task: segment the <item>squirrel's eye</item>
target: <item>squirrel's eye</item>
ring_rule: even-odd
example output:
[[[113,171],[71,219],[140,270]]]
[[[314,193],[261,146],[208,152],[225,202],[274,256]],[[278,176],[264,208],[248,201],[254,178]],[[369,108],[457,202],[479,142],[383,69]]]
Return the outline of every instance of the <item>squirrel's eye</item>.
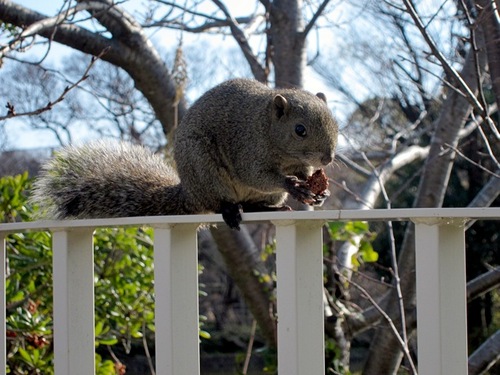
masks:
[[[295,127],[295,133],[300,137],[305,137],[307,135],[307,131],[306,127],[302,124],[297,124]]]

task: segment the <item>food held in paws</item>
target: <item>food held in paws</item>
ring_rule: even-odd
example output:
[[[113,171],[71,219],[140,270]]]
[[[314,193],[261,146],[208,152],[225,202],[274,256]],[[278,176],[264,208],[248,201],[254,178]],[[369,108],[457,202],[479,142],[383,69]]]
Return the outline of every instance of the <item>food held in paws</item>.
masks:
[[[323,194],[328,188],[329,187],[329,183],[328,178],[325,173],[323,169],[319,169],[312,174],[312,175],[307,178],[307,183],[309,188],[311,192],[317,195]]]

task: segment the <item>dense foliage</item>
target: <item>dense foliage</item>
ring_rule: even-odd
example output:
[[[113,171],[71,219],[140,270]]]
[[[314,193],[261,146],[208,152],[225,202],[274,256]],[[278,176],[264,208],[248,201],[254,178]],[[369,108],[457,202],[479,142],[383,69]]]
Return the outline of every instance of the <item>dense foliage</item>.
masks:
[[[108,353],[99,349],[107,345],[111,352],[116,345],[122,345],[126,351],[130,350],[133,341],[154,330],[153,264],[151,230],[143,228],[108,228],[98,230],[94,236],[95,256],[95,300],[96,348],[99,353]],[[8,373],[17,374],[53,374],[52,331],[52,290],[51,237],[48,232],[29,232],[9,235],[6,240],[7,250],[7,271],[6,290],[7,312],[7,339]],[[9,222],[30,219],[36,211],[36,207],[32,207],[27,203],[25,191],[31,185],[27,174],[0,178],[0,217],[3,222]],[[104,359],[96,353],[96,373],[100,375],[125,373],[124,365],[115,357],[111,359]]]

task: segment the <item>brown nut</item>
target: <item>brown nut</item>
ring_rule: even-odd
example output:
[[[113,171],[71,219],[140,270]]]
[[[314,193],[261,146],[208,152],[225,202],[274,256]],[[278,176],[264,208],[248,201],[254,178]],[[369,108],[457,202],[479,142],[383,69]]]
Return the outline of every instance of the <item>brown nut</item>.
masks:
[[[328,189],[329,185],[328,177],[326,175],[323,169],[317,169],[319,170],[315,171],[312,175],[307,178],[307,184],[310,191],[315,194],[318,195],[323,193]]]

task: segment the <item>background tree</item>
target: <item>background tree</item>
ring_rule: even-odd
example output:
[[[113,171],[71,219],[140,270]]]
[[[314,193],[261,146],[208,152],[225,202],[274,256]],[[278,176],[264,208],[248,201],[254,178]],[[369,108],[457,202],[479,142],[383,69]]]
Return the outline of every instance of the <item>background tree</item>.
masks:
[[[85,67],[73,61],[65,75],[87,92],[86,103],[95,103],[78,114],[79,100],[69,98],[78,93],[76,88],[65,96],[64,106],[75,105],[71,116],[60,114],[46,123],[52,126],[58,121],[78,122],[90,117],[88,108],[100,108],[105,114],[98,130],[107,133],[111,126],[120,137],[150,144],[161,135],[163,146],[186,109],[184,85],[173,63],[164,60],[148,36],[152,32],[174,29],[183,36],[181,52],[186,50],[186,35],[201,33],[231,37],[240,54],[230,56],[228,62],[245,60],[253,78],[282,87],[302,87],[311,76],[307,66],[308,52],[313,52],[315,69],[342,97],[334,106],[350,108],[343,112],[347,123],[343,135],[352,145],[344,144],[339,158],[351,171],[335,171],[333,183],[343,188],[336,193],[339,207],[368,209],[379,206],[439,207],[443,205],[491,205],[499,193],[498,120],[494,115],[498,99],[496,62],[498,58],[498,10],[488,1],[464,2],[347,2],[280,0],[255,2],[254,8],[244,17],[234,17],[230,7],[221,1],[181,2],[150,1],[132,16],[123,4],[116,5],[110,1],[63,1],[59,14],[49,17],[6,0],[0,0],[0,19],[4,24],[6,42],[0,50],[4,59],[24,56],[16,52],[43,41],[49,53],[53,43],[61,43],[84,53],[94,55],[116,67],[103,68],[91,78],[86,79]],[[247,228],[238,233],[222,228],[210,232],[269,345],[276,346],[275,321],[270,305],[272,285],[257,276],[268,271],[259,256],[260,243],[253,240]],[[350,314],[339,314],[331,334],[343,351],[342,366],[348,368],[349,343],[362,332],[378,324],[363,373],[392,374],[400,367],[405,349],[385,328],[386,323],[372,306],[366,306],[362,312],[354,311],[346,298],[347,293],[332,281],[330,285],[331,300],[346,307]],[[415,327],[414,310],[415,294],[413,228],[396,228],[397,247],[380,241],[380,260],[389,259],[391,288],[376,299],[401,329],[401,337],[410,337]],[[338,271],[349,276],[355,266],[351,261],[367,238],[366,230],[348,229],[349,240],[335,233],[332,238],[345,243],[331,249],[337,260],[330,272],[334,282]],[[487,263],[493,267],[500,262],[493,230],[474,226],[467,236],[483,236],[492,247]],[[4,118],[15,117],[16,112],[34,110],[21,108],[22,99],[17,101]],[[205,81],[204,70],[193,68],[198,78]],[[316,48],[306,49],[307,39],[318,42]],[[499,329],[491,318],[487,329]],[[498,285],[498,272],[493,272],[493,285]],[[59,135],[65,128],[62,122],[55,130]],[[42,101],[35,108],[50,110]],[[480,266],[475,276],[485,271]]]

